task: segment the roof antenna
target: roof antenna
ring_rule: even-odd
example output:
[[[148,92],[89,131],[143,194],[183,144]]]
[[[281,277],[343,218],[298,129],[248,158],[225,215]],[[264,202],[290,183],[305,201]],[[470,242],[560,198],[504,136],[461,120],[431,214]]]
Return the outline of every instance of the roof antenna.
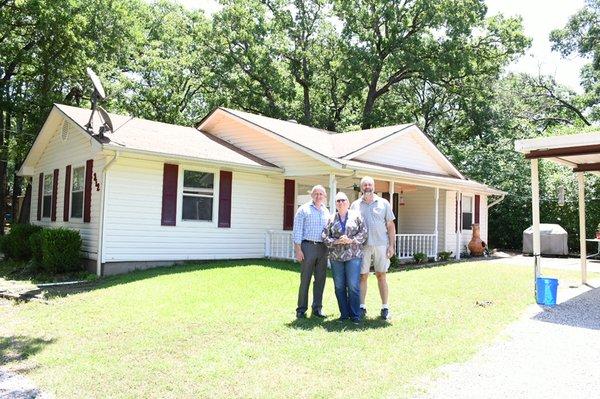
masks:
[[[106,99],[106,94],[99,78],[93,70],[89,66],[86,70],[88,76],[92,82],[94,89],[91,98],[91,109],[92,111],[88,122],[85,127],[92,135],[94,131],[93,126],[93,117],[97,109],[103,123],[98,132],[99,137],[104,137],[104,132],[113,132],[113,124],[107,112],[101,106],[97,104],[98,100],[102,100]]]

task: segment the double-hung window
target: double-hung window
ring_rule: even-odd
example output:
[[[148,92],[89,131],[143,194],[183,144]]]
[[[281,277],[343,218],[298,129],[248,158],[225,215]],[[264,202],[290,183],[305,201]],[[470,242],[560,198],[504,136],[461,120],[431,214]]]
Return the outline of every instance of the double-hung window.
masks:
[[[53,183],[53,174],[45,174],[44,177],[43,191],[43,195],[42,218],[50,218],[51,214],[52,201]]]
[[[462,196],[462,226],[463,230],[471,230],[473,221],[473,209],[472,202],[473,198],[469,196]]]
[[[84,184],[85,166],[74,168],[72,178],[71,203],[71,218],[81,218],[82,216],[83,205],[84,189]]]
[[[213,221],[214,182],[214,174],[205,172],[184,170],[183,185],[182,220],[190,220]]]

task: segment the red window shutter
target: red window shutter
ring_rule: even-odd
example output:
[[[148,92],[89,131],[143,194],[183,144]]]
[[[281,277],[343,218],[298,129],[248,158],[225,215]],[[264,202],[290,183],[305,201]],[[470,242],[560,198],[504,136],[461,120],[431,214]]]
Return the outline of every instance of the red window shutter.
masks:
[[[53,178],[52,196],[51,201],[51,221],[56,221],[57,200],[58,182],[59,173],[59,169],[54,169]]]
[[[85,175],[84,196],[83,222],[88,223],[91,221],[91,201],[92,187],[93,165],[93,160],[87,160],[86,163]]]
[[[41,220],[42,210],[43,189],[44,177],[43,173],[39,173],[38,197],[37,216],[37,220],[39,221]]]
[[[480,223],[480,195],[475,195],[474,206],[475,207],[474,214],[474,223]]]
[[[295,195],[295,180],[289,179],[284,179],[284,198],[283,221],[283,230],[292,230],[293,228],[294,215]]]
[[[219,194],[219,206],[218,223],[218,227],[222,227],[227,228],[231,227],[231,216],[232,194],[232,172],[228,171],[220,171]]]
[[[71,165],[67,165],[65,172],[65,181],[64,198],[63,221],[69,221],[70,200],[71,176]]]
[[[166,226],[176,226],[177,198],[178,167],[178,165],[165,163],[163,171],[163,183],[162,206],[161,225]]]

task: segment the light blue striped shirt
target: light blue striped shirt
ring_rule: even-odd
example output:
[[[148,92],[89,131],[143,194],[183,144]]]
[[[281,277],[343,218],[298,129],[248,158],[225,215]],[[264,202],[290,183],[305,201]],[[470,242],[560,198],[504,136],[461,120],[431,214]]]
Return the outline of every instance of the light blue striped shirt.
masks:
[[[330,214],[327,208],[324,204],[318,209],[312,201],[306,203],[299,208],[295,215],[293,229],[293,242],[296,244],[300,244],[303,240],[322,241],[322,233],[324,228],[327,223]]]

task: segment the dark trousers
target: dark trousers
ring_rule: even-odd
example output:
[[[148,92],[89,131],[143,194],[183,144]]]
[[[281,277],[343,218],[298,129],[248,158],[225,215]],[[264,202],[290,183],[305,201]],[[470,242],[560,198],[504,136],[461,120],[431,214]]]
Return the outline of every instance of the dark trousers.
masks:
[[[301,248],[304,255],[304,259],[301,264],[300,283],[298,298],[298,307],[295,311],[305,313],[308,308],[308,292],[311,279],[314,274],[312,311],[321,311],[322,307],[322,300],[326,278],[327,258],[327,247],[322,243],[301,242]]]

